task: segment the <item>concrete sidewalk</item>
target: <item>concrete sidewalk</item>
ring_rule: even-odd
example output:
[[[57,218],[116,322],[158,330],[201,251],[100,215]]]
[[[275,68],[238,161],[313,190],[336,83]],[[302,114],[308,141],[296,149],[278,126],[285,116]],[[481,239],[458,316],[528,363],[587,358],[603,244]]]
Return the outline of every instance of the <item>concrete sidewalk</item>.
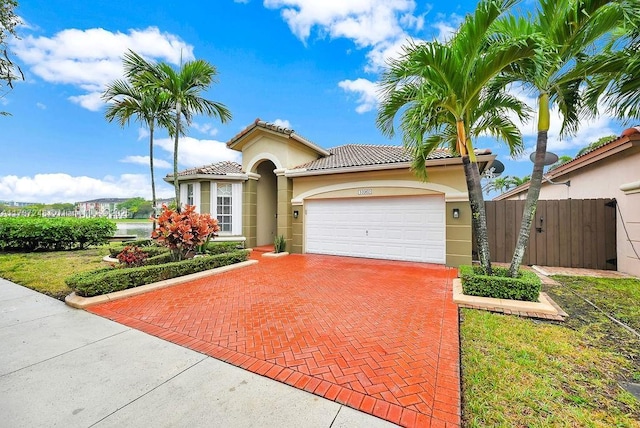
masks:
[[[177,427],[221,426],[230,427],[387,427],[394,425],[375,417],[219,361],[201,354],[80,310],[70,308],[63,303],[0,278],[0,411],[3,427],[61,426],[66,427],[136,427],[140,426]]]

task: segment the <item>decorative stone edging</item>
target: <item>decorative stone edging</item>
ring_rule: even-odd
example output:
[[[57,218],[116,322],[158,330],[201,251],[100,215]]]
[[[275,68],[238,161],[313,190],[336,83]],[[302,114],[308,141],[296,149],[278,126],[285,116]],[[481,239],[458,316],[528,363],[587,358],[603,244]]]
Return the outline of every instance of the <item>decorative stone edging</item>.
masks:
[[[115,292],[93,297],[85,297],[77,296],[74,292],[65,297],[65,303],[70,306],[79,309],[83,309],[98,304],[116,300],[141,294],[194,280],[213,275],[249,266],[259,262],[256,260],[248,260],[243,262],[208,270],[170,279]]]
[[[116,258],[111,257],[108,255],[107,255],[102,258],[103,263],[104,262],[111,263],[119,263],[119,260]]]
[[[262,254],[263,257],[273,258],[277,258],[282,257],[289,255],[289,253],[287,252],[282,252],[278,253],[272,252],[267,252]]]
[[[540,293],[538,302],[523,301],[464,295],[462,287],[462,282],[460,278],[453,279],[453,301],[461,307],[480,309],[508,314],[514,314],[529,317],[562,320],[568,316],[546,293]]]

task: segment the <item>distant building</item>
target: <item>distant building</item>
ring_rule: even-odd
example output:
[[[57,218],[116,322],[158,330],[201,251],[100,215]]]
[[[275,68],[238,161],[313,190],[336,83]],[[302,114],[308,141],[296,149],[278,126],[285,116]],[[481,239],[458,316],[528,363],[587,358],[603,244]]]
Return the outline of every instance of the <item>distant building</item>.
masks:
[[[96,217],[119,218],[127,218],[128,214],[127,209],[118,209],[117,205],[128,200],[130,198],[100,198],[76,203],[76,217]]]
[[[0,201],[0,205],[2,205],[14,207],[25,207],[37,204],[33,202],[27,202],[7,201]]]

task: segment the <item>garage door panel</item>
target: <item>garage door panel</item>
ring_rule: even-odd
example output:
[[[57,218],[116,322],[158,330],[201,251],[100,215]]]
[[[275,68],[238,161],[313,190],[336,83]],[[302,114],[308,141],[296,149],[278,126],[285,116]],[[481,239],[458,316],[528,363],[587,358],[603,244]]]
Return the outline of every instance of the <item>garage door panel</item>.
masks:
[[[407,197],[319,200],[306,201],[305,230],[307,252],[324,254],[441,263],[445,263],[445,207],[444,198],[440,196],[415,196]]]

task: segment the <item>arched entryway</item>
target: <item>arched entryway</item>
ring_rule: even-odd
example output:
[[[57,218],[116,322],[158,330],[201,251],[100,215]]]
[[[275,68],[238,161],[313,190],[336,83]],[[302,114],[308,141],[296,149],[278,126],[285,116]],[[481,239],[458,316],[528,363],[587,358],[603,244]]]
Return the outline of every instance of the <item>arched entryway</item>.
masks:
[[[256,214],[256,246],[268,245],[272,245],[277,232],[277,203],[278,197],[277,182],[277,178],[274,172],[276,168],[275,164],[269,160],[264,160],[258,164],[255,172],[260,175],[257,183]]]

